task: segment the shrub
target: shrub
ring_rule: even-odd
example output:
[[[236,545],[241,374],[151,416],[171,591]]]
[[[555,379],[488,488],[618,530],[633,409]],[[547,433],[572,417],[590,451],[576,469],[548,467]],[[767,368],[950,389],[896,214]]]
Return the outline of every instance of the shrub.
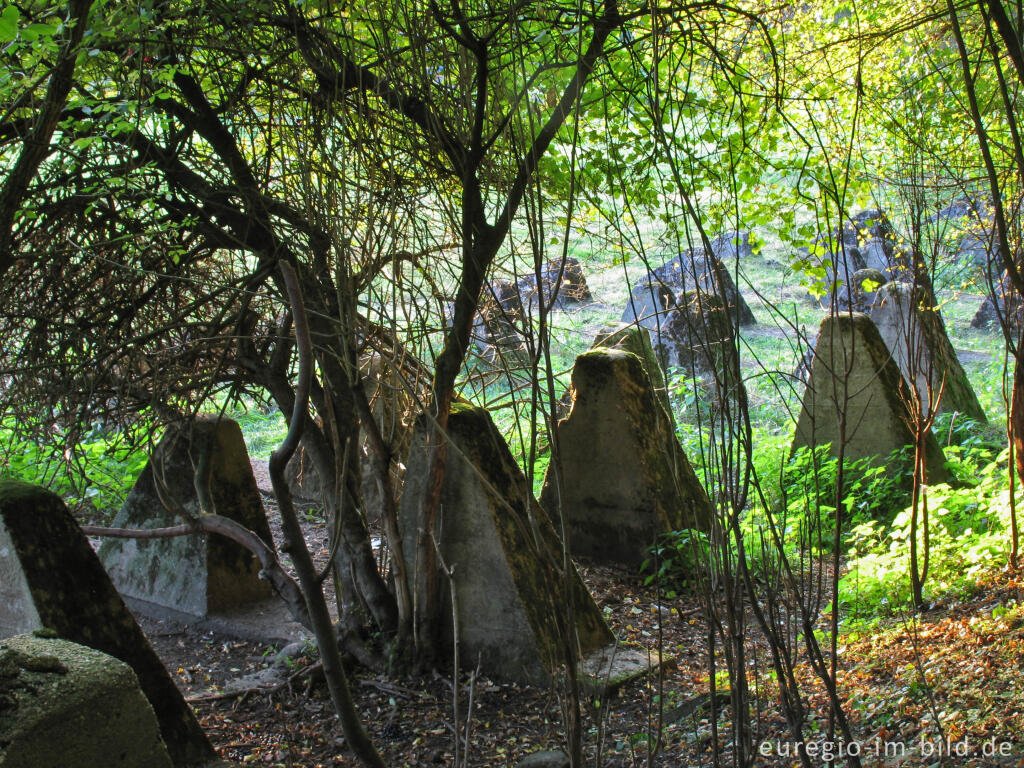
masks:
[[[146,450],[130,444],[120,433],[108,434],[97,428],[75,446],[64,445],[60,435],[54,435],[54,442],[45,446],[19,437],[9,425],[0,427],[0,473],[46,488],[61,496],[78,515],[84,518],[108,521],[118,509],[147,461]]]
[[[946,484],[928,488],[926,495],[930,541],[930,567],[924,590],[929,599],[969,592],[985,571],[1003,565],[1009,519],[1009,496],[1006,473],[1007,455],[1005,451],[974,474],[976,486],[955,489]],[[866,521],[852,528],[847,539],[849,559],[847,571],[840,581],[840,601],[846,613],[854,620],[872,619],[910,608],[908,561],[911,511],[909,507],[900,512],[889,525],[876,521]],[[987,447],[975,447],[965,450],[961,465],[976,466],[979,457],[987,454]]]
[[[751,543],[748,548],[755,560],[759,557],[757,544],[760,540],[759,528],[767,528],[771,522],[784,538],[785,545],[791,553],[810,550],[819,554],[832,551],[834,546],[836,489],[839,478],[839,460],[830,454],[830,445],[813,448],[800,448],[788,461],[775,460],[776,472],[768,475],[762,488],[769,509],[760,506],[752,509],[746,517],[745,526]],[[887,471],[886,467],[907,460],[904,448],[881,464],[867,458],[845,459],[842,502],[844,508],[846,529],[874,520],[888,521],[907,503],[908,493],[897,474]]]
[[[656,581],[666,589],[669,597],[674,597],[676,592],[680,591],[697,580],[698,576],[710,557],[710,547],[707,534],[696,530],[684,529],[663,534],[656,545],[652,547],[650,555],[641,565],[641,572],[645,577],[645,584],[650,584]]]

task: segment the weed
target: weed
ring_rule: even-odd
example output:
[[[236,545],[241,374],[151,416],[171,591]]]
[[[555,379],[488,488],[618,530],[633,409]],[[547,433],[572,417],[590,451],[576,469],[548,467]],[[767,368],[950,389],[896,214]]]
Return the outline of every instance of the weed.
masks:
[[[1009,494],[1006,478],[1006,451],[981,468],[960,474],[973,474],[975,485],[958,488],[942,485],[929,488],[926,496],[930,545],[930,569],[925,592],[932,599],[969,593],[985,573],[1003,563],[1009,522]],[[906,555],[909,545],[911,508],[903,509],[888,525],[878,521],[866,521],[851,529],[848,539],[849,566],[840,583],[840,599],[846,612],[854,622],[890,615],[910,607],[909,581]],[[988,448],[975,446],[964,449],[961,462],[976,468],[980,459],[988,454]]]
[[[710,555],[710,544],[707,534],[700,531],[687,529],[667,533],[659,537],[659,541],[651,550],[650,556],[641,563],[641,573],[645,578],[645,585],[658,581],[667,591],[667,597],[672,598],[686,586],[695,580],[703,564],[708,562]]]

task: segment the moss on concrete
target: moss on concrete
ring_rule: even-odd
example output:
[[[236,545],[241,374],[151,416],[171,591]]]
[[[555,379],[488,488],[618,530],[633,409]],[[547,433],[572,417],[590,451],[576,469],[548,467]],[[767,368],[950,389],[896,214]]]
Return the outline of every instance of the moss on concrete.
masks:
[[[20,635],[0,642],[0,667],[7,672],[13,665],[18,673],[0,677],[5,687],[0,696],[10,705],[0,710],[0,764],[30,768],[93,768],[100,766],[131,768],[170,768],[172,762],[162,741],[154,712],[140,691],[138,681],[130,667],[110,656],[71,642]]]
[[[176,765],[185,766],[206,762],[215,756],[212,748],[190,709],[110,581],[99,560],[61,500],[47,490],[20,483],[0,483],[0,514],[24,573],[41,623],[59,633],[60,637],[106,653],[128,664],[138,676],[145,694],[156,712],[163,737]]]
[[[549,467],[540,502],[553,519],[562,509],[569,523],[571,551],[601,561],[639,566],[660,533],[689,527],[707,528],[712,516],[712,506],[676,438],[672,419],[655,394],[642,362],[636,355],[617,349],[597,349],[578,356],[572,378],[575,395],[572,412],[558,426],[558,439],[561,452],[561,487],[556,487],[554,467]]]
[[[460,643],[464,657],[479,658],[486,673],[502,680],[549,681],[557,667],[565,663],[565,648],[580,648],[585,652],[613,641],[613,637],[574,567],[563,556],[561,543],[550,520],[534,500],[526,478],[485,409],[464,405],[451,410],[448,422],[449,447],[442,497],[441,519],[435,532],[446,564],[454,569],[454,588],[458,605]],[[428,464],[427,440],[431,431],[429,421],[421,416],[415,429],[402,505],[402,525],[408,553],[413,551],[417,532],[418,501],[424,491]]]

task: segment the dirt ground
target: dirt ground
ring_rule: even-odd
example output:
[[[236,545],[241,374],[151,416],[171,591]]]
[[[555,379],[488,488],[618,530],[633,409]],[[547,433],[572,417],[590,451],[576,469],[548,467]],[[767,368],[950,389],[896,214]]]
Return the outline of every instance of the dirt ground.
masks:
[[[356,764],[347,749],[322,680],[308,673],[316,661],[311,643],[288,648],[289,656],[274,663],[286,640],[270,643],[241,638],[231,629],[141,618],[140,623],[185,696],[191,702],[222,758],[236,763],[312,767]],[[583,567],[581,572],[618,639],[674,656],[674,666],[653,677],[631,683],[610,697],[583,701],[585,747],[597,766],[644,765],[661,717],[665,737],[653,765],[678,765],[707,750],[711,735],[708,714],[705,631],[696,601],[665,599],[635,576],[612,568]],[[351,668],[352,689],[368,731],[389,766],[455,765],[455,721],[461,734],[460,757],[469,766],[512,766],[531,751],[563,747],[563,696],[561,691],[495,681],[468,673],[460,676],[457,718],[453,706],[453,684],[447,673],[437,672],[411,679],[389,679]],[[304,506],[301,515],[308,545],[320,565],[327,559],[327,536],[313,508]],[[264,465],[253,464],[278,544],[281,535]],[[467,719],[470,697],[473,711]]]
[[[256,673],[273,668],[279,646],[237,639],[173,622],[142,621],[150,640],[197,713],[221,756],[233,762],[293,766],[356,765],[347,751],[322,680],[304,674],[316,657],[309,650],[281,665],[269,688],[231,694],[231,684]],[[587,751],[602,766],[645,765],[650,732],[657,732],[659,709],[665,724],[663,754],[653,765],[688,765],[696,754],[706,751],[711,737],[707,712],[704,629],[695,604],[662,600],[638,581],[610,568],[584,568],[584,576],[618,637],[653,649],[660,645],[676,658],[676,667],[657,677],[631,683],[609,698],[584,702]],[[390,766],[454,765],[455,752],[452,680],[437,672],[412,679],[386,679],[350,669],[353,691],[368,731]],[[465,735],[468,701],[472,695],[468,766],[513,766],[530,751],[563,746],[562,697],[559,691],[493,681],[466,674],[459,680],[459,731]]]
[[[996,574],[969,600],[951,599],[920,618],[877,627],[870,635],[843,638],[839,668],[841,697],[856,732],[866,746],[886,740],[912,746],[904,761],[862,760],[862,765],[1024,766],[1024,744],[1018,743],[1024,716],[1024,691],[1019,684],[1019,669],[1024,660],[1024,618],[1016,610],[1004,616],[998,606],[1024,605],[1024,583],[1011,571]],[[708,623],[693,596],[670,599],[623,569],[582,565],[581,574],[618,639],[674,656],[675,665],[602,698],[582,698],[582,740],[588,767],[613,768],[731,765],[728,699],[709,696]],[[275,663],[286,641],[271,643],[240,639],[229,632],[170,621],[142,620],[144,630],[199,717],[220,755],[230,763],[295,767],[354,766],[322,681],[315,674],[315,653],[309,645],[295,644]],[[514,766],[530,752],[563,747],[566,698],[561,690],[511,684],[462,673],[456,690],[447,671],[412,677],[390,677],[350,668],[351,687],[366,728],[388,766]],[[752,744],[784,745],[788,739],[773,685],[770,656],[750,625],[747,662],[750,685]],[[938,733],[978,746],[1000,738],[1013,748],[1007,758],[947,756],[938,763],[913,752],[914,744],[934,744]],[[808,740],[822,739],[827,725],[827,699],[811,670],[797,669],[806,696]],[[307,509],[303,517],[308,544],[321,564],[327,556],[325,532],[316,515]],[[776,755],[758,759],[758,766],[798,766],[798,760]],[[272,498],[265,496],[271,521],[276,517]],[[720,758],[715,762],[711,746],[718,739]],[[724,686],[726,677],[720,665],[716,680]],[[945,724],[938,730],[933,715]]]

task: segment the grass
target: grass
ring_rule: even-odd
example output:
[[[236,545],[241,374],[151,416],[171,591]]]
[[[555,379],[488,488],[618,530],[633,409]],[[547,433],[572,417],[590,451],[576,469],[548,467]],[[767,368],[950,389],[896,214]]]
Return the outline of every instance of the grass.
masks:
[[[225,415],[238,422],[242,430],[248,453],[251,458],[266,460],[283,440],[287,432],[287,425],[282,414],[275,408],[270,408],[252,403],[245,403],[226,411]]]

